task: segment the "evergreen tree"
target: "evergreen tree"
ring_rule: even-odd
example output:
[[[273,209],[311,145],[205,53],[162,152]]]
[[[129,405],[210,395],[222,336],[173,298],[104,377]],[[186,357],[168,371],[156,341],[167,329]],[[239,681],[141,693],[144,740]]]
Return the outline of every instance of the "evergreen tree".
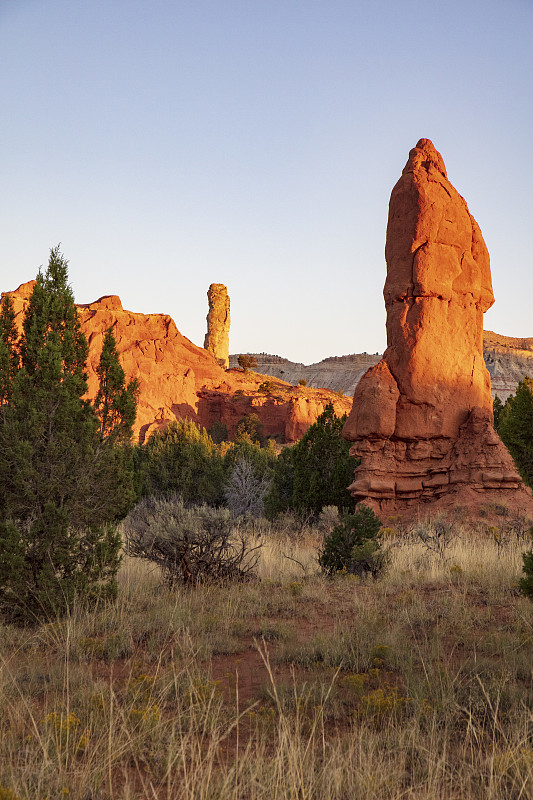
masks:
[[[524,576],[520,579],[519,584],[520,590],[523,595],[527,597],[533,602],[533,552],[531,549],[522,554],[523,564],[522,569]],[[530,536],[533,532],[533,529],[530,529]]]
[[[272,520],[281,513],[292,510],[294,479],[294,454],[296,445],[289,447],[284,447],[278,457],[274,465],[272,479],[270,487],[264,499],[265,513],[268,518]]]
[[[533,380],[527,376],[518,384],[515,395],[508,398],[501,412],[498,433],[510,452],[523,479],[528,485],[533,486]]]
[[[100,421],[100,436],[102,440],[123,441],[130,442],[132,437],[132,430],[136,415],[136,407],[139,390],[139,384],[137,379],[133,379],[125,386],[125,374],[119,360],[112,328],[108,328],[105,334],[101,356],[96,372],[99,378],[99,390],[95,399],[94,407]]]
[[[495,395],[493,403],[493,407],[494,427],[497,432],[501,422],[504,405],[498,395]]]
[[[269,481],[277,460],[275,446],[262,447],[259,443],[253,441],[243,436],[227,447],[223,460],[226,477],[229,477],[233,469],[238,462],[244,460],[250,462],[253,467],[254,473],[259,480],[266,477]]]
[[[235,441],[245,440],[251,443],[262,445],[264,444],[265,440],[263,433],[263,425],[259,417],[255,412],[242,418],[237,424],[235,432]]]
[[[140,449],[138,456],[138,467],[143,495],[158,493],[179,493],[186,503],[199,503],[218,504],[223,500],[224,472],[222,458],[212,440],[205,430],[190,420],[180,420],[169,424],[164,431],[156,431]]]
[[[359,504],[353,514],[345,513],[341,516],[339,523],[332,532],[324,537],[323,548],[319,556],[319,563],[323,571],[331,576],[337,572],[342,571],[361,576],[369,573],[376,577],[385,569],[389,561],[389,555],[382,550],[380,537],[381,523],[373,511],[363,504]]]
[[[123,492],[127,481],[118,468],[112,441],[103,439],[99,419],[90,402],[83,398],[87,390],[85,367],[88,347],[80,326],[68,278],[67,263],[57,247],[52,249],[46,274],[39,273],[24,319],[20,344],[21,364],[9,384],[9,395],[0,420],[0,481],[3,490],[0,499],[0,609],[6,619],[21,623],[28,623],[68,611],[76,599],[83,601],[115,596],[116,588],[115,576],[119,563],[120,538],[113,523],[126,510]]]
[[[275,465],[272,486],[265,499],[265,506],[267,513],[271,518],[281,511],[292,510],[302,513],[318,515],[324,506],[335,505],[341,510],[354,508],[354,502],[347,490],[348,485],[353,481],[353,473],[359,461],[349,455],[350,444],[341,436],[346,416],[338,418],[335,414],[333,406],[330,402],[314,424],[310,426],[300,441],[291,447],[283,450]]]
[[[350,509],[354,507],[354,502],[347,490],[348,485],[353,481],[353,474],[358,461],[349,455],[350,444],[342,436],[342,431],[347,415],[339,418],[335,414],[333,406],[331,402],[311,427],[306,432],[302,438],[294,447],[293,461],[294,465],[294,478],[292,502],[294,509],[319,514],[325,505],[335,505],[340,509]]]
[[[6,294],[2,299],[0,310],[0,406],[5,405],[9,401],[11,394],[12,383],[19,367],[18,338],[15,320],[15,315],[11,298]]]
[[[97,447],[98,487],[107,497],[108,501],[113,497],[115,501],[113,513],[116,518],[123,517],[139,497],[140,493],[135,485],[134,450],[131,443],[136,415],[139,384],[137,379],[131,379],[126,386],[124,371],[120,363],[113,334],[111,328],[106,331],[99,363],[96,369],[99,380],[99,389],[94,402],[94,409],[99,420],[99,435],[100,443]]]
[[[238,358],[238,363],[245,373],[250,369],[252,370],[257,367],[257,361],[255,357],[249,354],[241,354]]]

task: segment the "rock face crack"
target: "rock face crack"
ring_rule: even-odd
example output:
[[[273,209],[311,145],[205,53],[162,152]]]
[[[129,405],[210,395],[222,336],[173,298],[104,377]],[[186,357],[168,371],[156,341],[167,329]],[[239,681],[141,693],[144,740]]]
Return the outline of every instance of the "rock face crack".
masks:
[[[489,255],[479,229],[464,200],[448,180],[443,159],[430,141],[422,138],[409,154],[409,159],[390,197],[386,247],[387,273],[384,290],[387,319],[387,348],[380,362],[366,372],[355,390],[352,410],[345,425],[344,436],[353,443],[351,452],[362,460],[349,489],[355,498],[374,504],[379,511],[393,511],[438,502],[449,496],[457,504],[462,493],[491,494],[533,508],[533,499],[521,483],[511,457],[493,430],[490,378],[482,358],[482,314],[494,301],[490,274]]]

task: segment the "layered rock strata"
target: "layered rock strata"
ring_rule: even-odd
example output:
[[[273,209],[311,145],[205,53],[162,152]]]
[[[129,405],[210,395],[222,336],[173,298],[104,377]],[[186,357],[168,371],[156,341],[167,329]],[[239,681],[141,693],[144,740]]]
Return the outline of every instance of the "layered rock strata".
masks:
[[[381,355],[364,353],[330,357],[308,366],[300,362],[293,362],[279,356],[253,352],[252,356],[257,360],[257,372],[277,377],[296,386],[303,378],[308,386],[327,388],[353,397],[355,388],[366,371],[380,361]],[[516,391],[517,384],[527,375],[533,377],[533,338],[519,338],[509,337],[485,330],[483,336],[483,355],[491,380],[491,390],[493,398],[497,395],[503,401]],[[229,359],[230,367],[238,367],[238,355],[230,355]]]
[[[303,379],[309,387],[326,388],[352,397],[356,386],[362,376],[369,367],[375,365],[380,359],[380,355],[363,353],[333,357],[329,357],[317,363],[306,365],[300,362],[293,362],[281,357],[264,353],[249,354],[256,358],[257,364],[256,370],[263,374],[277,377],[296,386]],[[237,367],[239,355],[233,354],[229,358],[230,367]]]
[[[393,510],[432,501],[467,489],[514,499],[520,493],[526,505],[531,503],[530,493],[524,489],[510,455],[493,429],[490,377],[483,360],[483,314],[493,303],[489,256],[478,225],[468,211],[467,204],[448,180],[443,159],[429,140],[422,138],[411,152],[403,173],[391,194],[385,251],[387,266],[384,294],[387,317],[387,348],[380,362],[365,373],[355,390],[352,410],[344,428],[344,436],[353,443],[351,452],[362,460],[350,489],[354,498],[370,500],[381,510]]]
[[[517,384],[526,376],[533,377],[533,338],[517,338],[500,335],[491,331],[484,331],[484,359],[491,378],[491,388],[493,397],[497,395],[503,401],[516,392]]]
[[[218,364],[226,370],[229,366],[229,341],[230,319],[230,300],[225,285],[212,283],[207,291],[209,310],[206,318],[207,322],[207,331],[204,341],[204,348],[213,354]]]
[[[349,411],[352,402],[347,398],[340,398],[332,392],[301,387],[296,388],[283,381],[275,380],[266,381],[264,376],[251,371],[233,370],[225,371],[216,361],[213,355],[195,344],[181,334],[170,316],[162,314],[147,315],[124,310],[119,296],[109,295],[89,304],[77,306],[82,329],[89,343],[89,353],[87,365],[88,383],[88,397],[94,398],[98,390],[97,368],[106,330],[112,326],[121,363],[128,379],[138,377],[140,389],[137,418],[134,428],[135,435],[141,443],[155,430],[165,428],[169,422],[179,419],[190,419],[209,429],[217,421],[226,426],[229,436],[233,437],[237,425],[242,418],[253,413],[259,415],[265,436],[289,443],[298,440],[331,401],[339,416]],[[23,316],[35,283],[31,281],[8,293],[13,301],[17,325],[21,329]]]

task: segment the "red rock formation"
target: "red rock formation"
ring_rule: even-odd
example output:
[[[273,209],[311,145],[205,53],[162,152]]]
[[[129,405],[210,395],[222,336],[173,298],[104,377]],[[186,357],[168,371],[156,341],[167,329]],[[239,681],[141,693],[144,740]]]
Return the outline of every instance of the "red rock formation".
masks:
[[[89,343],[88,372],[88,397],[95,397],[98,386],[96,371],[101,352],[105,331],[112,325],[120,359],[128,380],[136,376],[139,380],[140,392],[135,432],[141,442],[155,429],[166,426],[169,421],[184,418],[191,419],[208,428],[217,420],[227,426],[229,435],[233,436],[237,424],[246,414],[255,413],[261,418],[265,435],[289,442],[297,441],[322,412],[328,402],[332,402],[338,415],[347,413],[351,405],[349,398],[341,398],[329,391],[292,386],[280,380],[270,379],[271,387],[258,388],[265,382],[265,376],[239,370],[224,371],[212,354],[194,344],[181,334],[170,316],[159,314],[145,315],[124,310],[118,296],[105,296],[92,303],[78,306],[81,325]],[[18,325],[22,324],[23,315],[33,289],[34,280],[9,293],[12,298]]]
[[[213,354],[219,365],[225,369],[229,368],[229,341],[230,319],[230,301],[225,285],[212,283],[207,293],[209,306],[207,317],[207,331],[204,342],[204,348]]]
[[[409,159],[391,195],[386,245],[387,275],[384,290],[387,319],[387,348],[381,361],[366,372],[355,391],[353,407],[344,429],[344,436],[354,443],[351,452],[362,459],[349,490],[355,498],[371,500],[379,510],[396,510],[453,495],[456,501],[464,486],[487,498],[488,493],[533,507],[530,491],[524,489],[509,453],[493,430],[490,378],[483,360],[483,313],[494,303],[488,253],[479,228],[462,198],[448,180],[442,158],[428,139],[421,139],[409,155]]]

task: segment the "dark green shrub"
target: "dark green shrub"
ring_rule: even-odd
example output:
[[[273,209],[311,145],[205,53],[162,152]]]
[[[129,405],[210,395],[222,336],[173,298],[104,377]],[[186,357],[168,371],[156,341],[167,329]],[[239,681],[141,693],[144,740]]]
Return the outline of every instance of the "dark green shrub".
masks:
[[[258,390],[267,394],[269,394],[274,391],[277,387],[276,383],[271,380],[267,380],[259,384]]]
[[[223,499],[223,489],[225,477],[222,458],[212,439],[204,429],[189,420],[180,420],[169,424],[165,431],[156,431],[138,451],[137,460],[142,494],[146,496],[155,493],[166,494],[176,492],[188,503],[199,503],[220,504]]]
[[[319,557],[319,563],[324,573],[331,575],[341,571],[361,576],[368,573],[375,577],[385,569],[388,563],[388,554],[382,550],[380,535],[381,523],[372,510],[365,505],[359,504],[354,514],[345,513],[341,518],[339,523],[330,534],[325,536],[323,547]]]
[[[500,424],[502,420],[502,412],[504,408],[504,405],[498,395],[496,393],[493,404],[494,427],[498,432]]]
[[[523,565],[522,569],[524,576],[519,583],[520,590],[523,595],[527,597],[533,602],[533,550],[530,549],[523,554]],[[529,533],[531,538],[533,539],[533,528],[531,528]]]
[[[292,501],[294,481],[294,464],[293,460],[294,446],[288,447],[283,448],[278,456],[273,468],[272,478],[270,487],[264,499],[265,513],[268,519],[273,520],[279,515],[292,510]]]
[[[518,385],[515,395],[509,396],[502,408],[495,408],[498,421],[498,433],[514,459],[517,468],[522,478],[529,486],[533,486],[533,380],[527,376]]]
[[[236,426],[235,435],[235,441],[244,440],[261,445],[264,445],[263,425],[259,417],[256,413],[251,413],[241,419]]]
[[[215,444],[220,444],[223,442],[228,441],[228,430],[227,426],[223,423],[218,420],[207,430],[209,435]]]
[[[277,459],[275,450],[270,447],[262,447],[257,443],[252,442],[246,438],[242,438],[233,443],[226,451],[223,460],[225,478],[226,482],[237,462],[243,460],[250,462],[253,466],[255,475],[260,479],[266,476],[270,480]]]
[[[238,363],[245,373],[250,369],[252,370],[257,367],[257,361],[255,357],[249,354],[241,354],[238,358]]]
[[[353,478],[354,471],[359,462],[349,454],[350,444],[342,437],[342,430],[347,416],[337,417],[332,404],[328,404],[315,423],[310,426],[300,441],[291,447],[284,448],[275,465],[272,486],[265,499],[265,508],[270,519],[274,518],[276,514],[289,510],[302,514],[318,517],[324,506],[335,505],[340,511],[353,509],[354,503],[347,489]]]

